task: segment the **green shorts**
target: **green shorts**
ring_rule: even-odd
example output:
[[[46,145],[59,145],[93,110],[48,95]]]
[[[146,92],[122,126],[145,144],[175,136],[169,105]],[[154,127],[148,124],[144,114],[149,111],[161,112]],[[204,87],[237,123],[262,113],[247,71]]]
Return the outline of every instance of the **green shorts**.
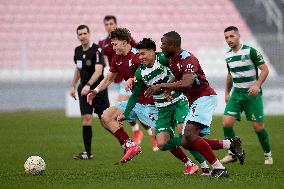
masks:
[[[155,135],[156,135],[161,132],[166,132],[170,133],[171,137],[174,136],[176,127],[179,123],[184,123],[186,117],[189,111],[187,99],[182,99],[177,102],[173,104],[166,106],[167,107],[158,108],[158,118],[156,126],[156,130]]]
[[[239,120],[241,119],[241,114],[244,110],[247,119],[248,121],[257,122],[264,122],[263,105],[262,96],[259,92],[257,96],[249,96],[248,93],[236,91],[234,90],[231,95],[224,112],[224,115],[227,115],[235,117]]]

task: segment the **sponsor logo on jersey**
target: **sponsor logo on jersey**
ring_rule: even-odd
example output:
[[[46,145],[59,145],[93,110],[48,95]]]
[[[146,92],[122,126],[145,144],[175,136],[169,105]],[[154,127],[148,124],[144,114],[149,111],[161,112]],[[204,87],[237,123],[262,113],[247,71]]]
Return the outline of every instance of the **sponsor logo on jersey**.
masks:
[[[191,64],[187,64],[185,71],[188,72],[194,73],[194,66]]]
[[[129,62],[129,66],[130,68],[133,64],[132,63],[132,59],[130,59]]]
[[[82,60],[78,60],[77,59],[76,64],[78,68],[78,69],[82,69]]]

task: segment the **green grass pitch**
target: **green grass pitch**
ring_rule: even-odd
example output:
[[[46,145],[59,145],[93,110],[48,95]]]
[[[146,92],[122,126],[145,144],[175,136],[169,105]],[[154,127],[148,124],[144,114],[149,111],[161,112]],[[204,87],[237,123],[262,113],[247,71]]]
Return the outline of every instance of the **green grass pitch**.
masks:
[[[143,153],[136,157],[130,162],[123,166],[116,163],[122,158],[122,150],[116,140],[100,126],[98,120],[94,120],[93,127],[93,147],[94,159],[87,161],[76,161],[72,159],[73,155],[83,150],[82,139],[81,122],[79,118],[65,118],[63,111],[44,111],[40,112],[32,112],[0,113],[0,188],[6,189],[11,188],[114,188],[125,188],[130,189],[135,188],[192,188],[242,188],[240,189],[249,188],[274,188],[272,189],[284,188],[284,143],[282,138],[284,135],[284,116],[266,116],[266,127],[270,135],[273,151],[274,165],[264,165],[264,159],[262,150],[255,134],[252,128],[247,121],[243,121],[235,126],[236,133],[241,137],[246,153],[246,158],[245,165],[242,166],[237,163],[227,165],[230,174],[230,178],[222,179],[205,178],[198,175],[188,176],[183,176],[184,165],[176,159],[172,157],[169,152],[153,152],[151,148],[149,137],[146,132],[142,143]],[[43,175],[39,176],[29,176],[25,174],[23,166],[26,159],[32,155],[39,155],[46,161],[47,169]],[[223,138],[221,122],[221,117],[214,117],[212,128],[212,134],[209,138]],[[217,154],[219,158],[223,157],[226,151],[218,151]],[[126,127],[130,134],[129,125]]]

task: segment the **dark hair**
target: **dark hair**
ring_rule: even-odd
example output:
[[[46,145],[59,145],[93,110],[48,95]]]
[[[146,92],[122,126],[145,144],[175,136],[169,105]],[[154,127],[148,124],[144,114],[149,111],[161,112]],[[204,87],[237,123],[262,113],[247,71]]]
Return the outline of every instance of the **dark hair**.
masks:
[[[239,31],[237,27],[233,26],[228,26],[230,27],[225,28],[224,33],[230,31]]]
[[[136,47],[136,49],[144,49],[156,51],[156,45],[154,41],[152,39],[148,38],[143,38],[143,40],[138,43]]]
[[[112,15],[106,15],[104,18],[104,23],[105,21],[114,20],[115,24],[117,23],[116,17]]]
[[[88,31],[90,31],[88,26],[86,25],[79,25],[77,28],[76,32],[78,33],[78,31],[86,28],[88,33],[90,32]]]
[[[169,42],[172,42],[175,46],[176,47],[180,48],[181,46],[181,36],[175,31],[171,31],[169,32],[164,34],[163,37],[165,37],[171,41]]]
[[[110,39],[125,40],[129,43],[130,43],[131,39],[131,34],[129,30],[125,28],[116,28],[115,30],[110,33]]]

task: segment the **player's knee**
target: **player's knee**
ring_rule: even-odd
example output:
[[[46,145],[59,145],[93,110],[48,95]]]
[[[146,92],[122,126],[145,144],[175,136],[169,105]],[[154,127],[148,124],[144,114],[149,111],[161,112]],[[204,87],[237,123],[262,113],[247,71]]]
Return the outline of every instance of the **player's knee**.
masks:
[[[227,117],[228,116],[224,116],[222,120],[223,127],[233,127],[234,123],[235,120]]]
[[[90,115],[85,115],[82,117],[83,125],[91,125],[92,123],[92,116]]]
[[[181,141],[181,145],[184,149],[189,150],[190,148],[190,142],[189,138],[190,138],[188,135],[184,134]]]
[[[252,125],[253,126],[255,131],[257,132],[261,132],[264,127],[264,124],[263,123],[253,122]]]
[[[165,141],[161,141],[157,140],[157,144],[158,148],[162,151],[166,151],[164,149],[164,147],[166,143]]]

